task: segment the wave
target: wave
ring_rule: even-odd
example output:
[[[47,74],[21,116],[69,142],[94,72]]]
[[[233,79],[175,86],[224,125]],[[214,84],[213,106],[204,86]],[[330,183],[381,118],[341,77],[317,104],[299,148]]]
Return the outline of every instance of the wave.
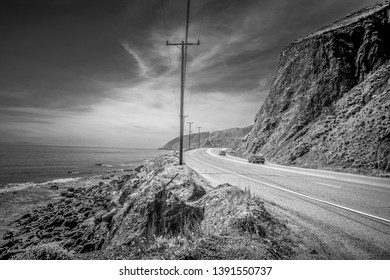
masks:
[[[55,184],[68,183],[77,181],[83,178],[79,177],[76,177],[78,178],[61,178],[38,183],[34,182],[18,183],[9,183],[4,186],[2,185],[0,189],[0,193],[4,193],[18,191],[23,190],[29,188],[44,186]]]

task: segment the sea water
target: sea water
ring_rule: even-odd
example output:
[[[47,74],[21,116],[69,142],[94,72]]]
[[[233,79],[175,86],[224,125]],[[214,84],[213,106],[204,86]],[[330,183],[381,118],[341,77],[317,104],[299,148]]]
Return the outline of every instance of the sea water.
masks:
[[[0,144],[0,185],[4,186],[11,183],[43,182],[53,180],[68,180],[72,178],[84,177],[127,170],[132,169],[157,156],[168,152],[166,151],[147,149],[115,148],[109,148],[58,146],[24,145],[18,145]]]

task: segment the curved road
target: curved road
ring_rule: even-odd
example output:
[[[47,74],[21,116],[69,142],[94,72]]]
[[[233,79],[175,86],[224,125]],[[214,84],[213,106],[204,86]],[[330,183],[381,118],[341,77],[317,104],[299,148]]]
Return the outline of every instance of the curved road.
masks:
[[[313,254],[317,254],[319,258],[340,259],[390,259],[390,179],[380,178],[326,171],[283,166],[269,163],[263,164],[252,164],[243,159],[235,157],[218,155],[219,149],[197,149],[185,153],[185,163],[205,178],[214,186],[224,183],[230,183],[258,195],[266,204],[269,211],[286,221],[295,234],[296,238],[303,250],[309,248]]]

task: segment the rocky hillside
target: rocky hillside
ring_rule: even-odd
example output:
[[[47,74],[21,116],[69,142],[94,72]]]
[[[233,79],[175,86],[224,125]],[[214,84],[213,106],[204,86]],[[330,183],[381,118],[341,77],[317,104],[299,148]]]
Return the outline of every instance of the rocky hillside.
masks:
[[[295,164],[300,166],[328,168],[375,174],[388,174],[390,170],[390,3],[386,2],[363,9],[290,44],[281,53],[277,72],[266,100],[255,118],[255,125],[238,151],[245,155],[254,154],[264,154],[268,160],[285,164]]]
[[[242,140],[251,130],[253,126],[252,125],[247,127],[241,128],[233,128],[219,131],[211,132],[202,132],[200,135],[200,147],[225,147],[234,149],[239,147],[242,142]],[[179,150],[179,137],[175,138],[164,145],[161,149],[168,150]],[[198,148],[198,134],[191,134],[191,148]],[[189,136],[185,134],[184,139],[184,149],[188,149],[189,145]]]

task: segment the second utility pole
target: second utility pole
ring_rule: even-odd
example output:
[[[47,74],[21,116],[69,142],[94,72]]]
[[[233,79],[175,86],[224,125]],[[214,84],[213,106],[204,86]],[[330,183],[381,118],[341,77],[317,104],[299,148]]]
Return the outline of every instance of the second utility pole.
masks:
[[[187,0],[187,14],[186,27],[185,40],[180,43],[169,43],[167,40],[166,45],[168,46],[172,45],[177,46],[181,46],[181,87],[180,110],[180,131],[179,154],[179,165],[183,165],[183,142],[184,120],[184,98],[185,80],[185,76],[187,56],[187,47],[190,45],[200,45],[199,39],[197,43],[188,43],[189,16],[190,14],[190,0]]]
[[[191,125],[195,122],[187,122],[189,125],[189,146],[188,150],[192,149],[191,148]]]
[[[197,127],[198,129],[198,150],[200,147],[200,128],[202,127]]]

